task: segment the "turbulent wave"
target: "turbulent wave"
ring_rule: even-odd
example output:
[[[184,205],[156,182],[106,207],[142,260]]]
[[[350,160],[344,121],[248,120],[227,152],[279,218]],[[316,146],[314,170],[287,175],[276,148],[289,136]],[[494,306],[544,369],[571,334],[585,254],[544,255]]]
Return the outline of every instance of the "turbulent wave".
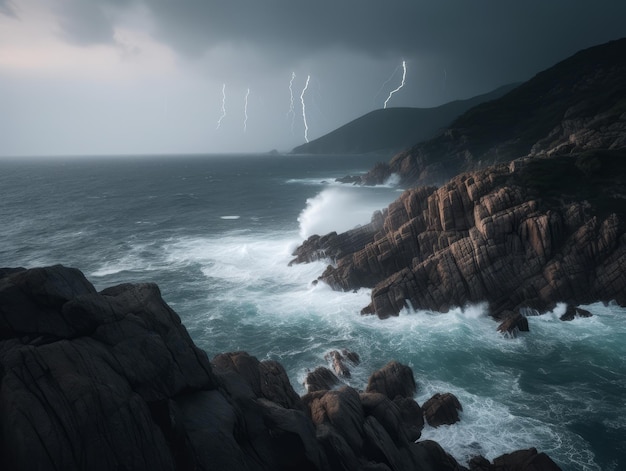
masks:
[[[391,193],[375,192],[372,188],[352,187],[333,187],[324,190],[312,198],[307,199],[306,206],[298,217],[301,238],[306,238],[314,234],[322,235],[335,231],[339,233],[370,222],[373,212],[385,208],[396,196]]]

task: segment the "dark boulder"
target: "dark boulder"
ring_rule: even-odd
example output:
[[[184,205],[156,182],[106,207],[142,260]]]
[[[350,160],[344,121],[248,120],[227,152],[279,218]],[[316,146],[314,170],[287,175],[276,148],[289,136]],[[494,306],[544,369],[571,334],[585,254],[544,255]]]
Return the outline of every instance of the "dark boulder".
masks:
[[[493,460],[493,471],[560,471],[560,467],[544,453],[538,453],[534,447],[526,450],[520,450],[498,457]]]
[[[589,311],[581,308],[568,305],[565,314],[561,315],[560,320],[565,321],[570,321],[578,317],[583,318],[591,317],[593,315]]]
[[[220,354],[213,358],[211,363],[217,372],[233,372],[239,375],[250,387],[255,397],[264,398],[286,408],[305,410],[302,402],[297,393],[293,390],[285,370],[279,362],[269,360],[261,362],[246,352],[240,351]]]
[[[422,407],[424,412],[424,417],[430,426],[435,427],[442,425],[454,424],[460,420],[459,415],[459,411],[462,411],[462,407],[456,396],[450,393],[445,393],[443,394],[437,393],[424,403]]]
[[[314,370],[306,374],[304,385],[308,393],[311,392],[329,390],[343,384],[337,376],[332,371],[325,367],[319,367]]]
[[[396,361],[392,361],[373,373],[370,377],[366,388],[366,392],[377,392],[383,394],[392,400],[398,396],[412,398],[416,391],[416,383],[411,368]]]

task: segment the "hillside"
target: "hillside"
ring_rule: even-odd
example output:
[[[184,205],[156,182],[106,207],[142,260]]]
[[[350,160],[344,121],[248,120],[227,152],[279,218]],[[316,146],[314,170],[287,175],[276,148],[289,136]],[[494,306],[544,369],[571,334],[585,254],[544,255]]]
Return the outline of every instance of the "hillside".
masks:
[[[499,88],[488,93],[464,100],[458,100],[433,108],[392,108],[375,110],[317,139],[294,148],[292,153],[299,154],[343,154],[385,152],[393,153],[409,147],[417,142],[430,138],[467,110],[481,103],[498,98],[513,89],[517,85],[511,84]]]
[[[592,149],[614,149],[626,146],[626,38],[581,51],[539,74],[500,98],[474,107],[455,120],[448,128],[433,138],[398,154],[387,164],[379,165],[363,178],[363,182],[369,184],[381,183],[393,173],[399,174],[402,185],[441,183],[461,172],[481,168],[500,162],[506,162],[522,156],[558,153],[574,153]]]

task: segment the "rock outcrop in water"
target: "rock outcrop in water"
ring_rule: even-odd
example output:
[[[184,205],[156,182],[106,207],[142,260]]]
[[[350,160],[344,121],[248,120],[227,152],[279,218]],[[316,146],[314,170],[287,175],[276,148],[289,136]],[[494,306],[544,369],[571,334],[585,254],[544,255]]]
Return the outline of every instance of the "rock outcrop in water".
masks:
[[[349,387],[313,392],[301,398],[295,393],[281,364],[273,361],[260,361],[244,352],[219,354],[211,361],[195,346],[176,313],[162,299],[155,284],[124,284],[97,292],[78,270],[56,266],[36,269],[0,269],[0,469],[179,470],[205,469],[244,470],[460,470],[464,469],[434,441],[412,442],[419,437],[421,411],[411,396],[416,384],[405,368],[394,363],[379,372],[388,394],[404,394],[393,398],[375,390],[361,393]],[[510,469],[550,470],[559,468],[543,454],[540,467],[536,466],[536,450],[528,450],[517,453],[516,462],[530,463]],[[486,460],[477,458],[477,464],[491,466]]]
[[[626,306],[626,150],[589,152],[577,155],[528,158],[457,176],[441,187],[419,187],[405,191],[382,215],[382,229],[378,215],[372,223],[356,230],[360,237],[352,237],[350,233],[310,238],[296,252],[297,260],[322,258],[330,254],[339,254],[334,263],[319,278],[335,289],[350,290],[362,287],[373,287],[371,304],[361,312],[386,317],[397,314],[405,307],[445,312],[451,307],[487,301],[494,316],[500,318],[508,311],[519,312],[523,307],[546,312],[560,302],[574,305],[614,300]]]

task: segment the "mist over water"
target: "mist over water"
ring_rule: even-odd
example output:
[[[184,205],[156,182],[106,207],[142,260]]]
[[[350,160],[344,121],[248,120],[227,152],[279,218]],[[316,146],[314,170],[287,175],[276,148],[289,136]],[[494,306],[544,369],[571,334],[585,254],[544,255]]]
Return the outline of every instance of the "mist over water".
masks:
[[[421,404],[436,392],[453,392],[464,406],[460,424],[423,430],[423,437],[437,440],[461,462],[478,453],[490,459],[512,450],[533,446],[546,452],[566,470],[617,470],[626,468],[626,404],[626,311],[616,306],[588,305],[594,317],[562,323],[559,310],[529,319],[531,332],[512,340],[501,337],[483,305],[462,306],[446,314],[406,310],[386,321],[358,314],[369,302],[370,290],[341,293],[311,282],[325,269],[326,261],[288,267],[293,249],[309,234],[342,231],[370,221],[372,210],[381,209],[400,195],[394,187],[363,188],[335,183],[334,178],[366,171],[382,158],[357,156],[212,156],[80,161],[72,160],[0,162],[0,183],[3,190],[0,232],[0,265],[29,267],[59,263],[80,268],[99,289],[122,282],[158,282],[165,300],[178,312],[194,340],[210,357],[224,351],[245,350],[261,359],[279,360],[285,367],[296,391],[304,394],[303,382],[308,369],[327,364],[323,356],[333,348],[347,348],[358,352],[362,361],[347,384],[363,390],[371,373],[394,358],[412,367],[418,384],[417,400]]]

